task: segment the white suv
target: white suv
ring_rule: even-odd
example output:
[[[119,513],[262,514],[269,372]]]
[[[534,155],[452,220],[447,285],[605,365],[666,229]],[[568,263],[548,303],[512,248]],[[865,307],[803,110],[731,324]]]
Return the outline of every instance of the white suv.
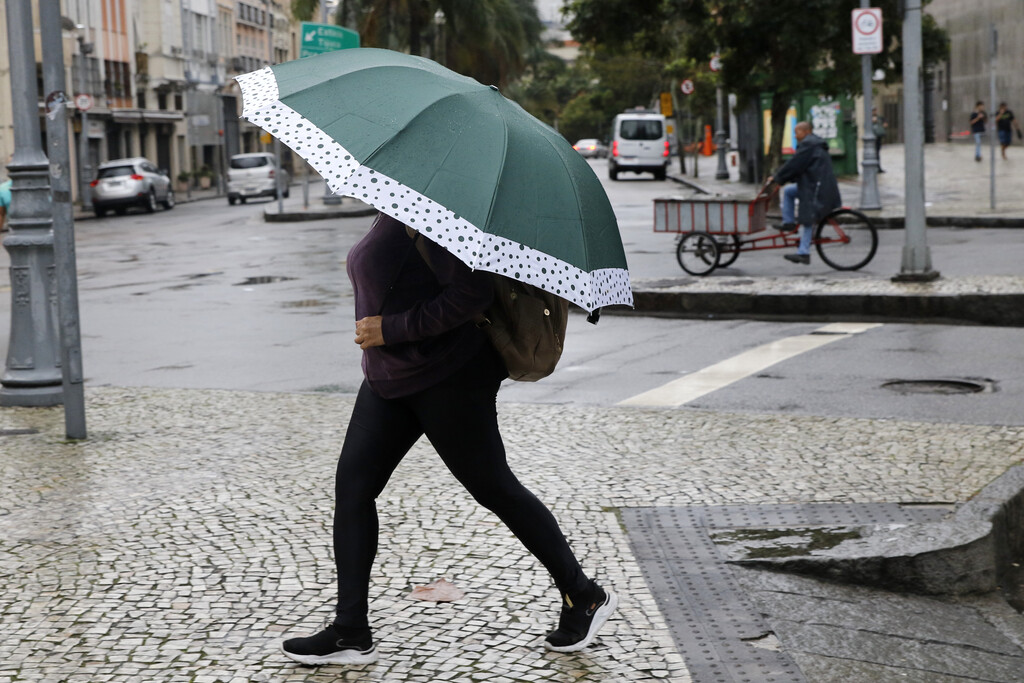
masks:
[[[268,196],[273,198],[277,195],[276,176],[276,159],[272,153],[249,153],[233,155],[229,162],[227,191],[229,204],[233,205],[240,200],[244,204],[247,198]],[[282,196],[289,197],[289,174],[282,167],[280,180]]]
[[[619,171],[631,171],[635,173],[652,172],[657,180],[664,180],[670,159],[670,145],[667,133],[666,119],[663,115],[641,110],[630,110],[616,116],[613,123],[612,140],[608,163],[609,177],[613,180],[617,180]]]

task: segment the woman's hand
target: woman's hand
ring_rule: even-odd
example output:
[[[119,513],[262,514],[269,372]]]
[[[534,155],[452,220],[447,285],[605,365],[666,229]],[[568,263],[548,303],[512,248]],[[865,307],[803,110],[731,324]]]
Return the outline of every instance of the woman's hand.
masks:
[[[382,334],[382,316],[366,317],[356,322],[356,330],[355,343],[359,345],[361,349],[365,349],[377,346],[383,346],[385,343]]]

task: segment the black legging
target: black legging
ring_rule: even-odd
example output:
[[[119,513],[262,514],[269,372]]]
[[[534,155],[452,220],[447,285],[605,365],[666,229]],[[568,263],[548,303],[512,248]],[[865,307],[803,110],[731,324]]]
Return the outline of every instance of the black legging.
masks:
[[[585,591],[587,579],[550,510],[522,485],[509,468],[498,428],[495,399],[501,379],[500,362],[487,344],[468,365],[440,383],[421,392],[397,399],[382,399],[364,383],[358,392],[337,468],[334,526],[334,548],[338,579],[337,624],[352,627],[368,626],[368,584],[378,542],[378,520],[375,501],[400,461],[422,434],[426,435],[450,471],[481,505],[494,512],[535,557],[539,559],[564,594]]]

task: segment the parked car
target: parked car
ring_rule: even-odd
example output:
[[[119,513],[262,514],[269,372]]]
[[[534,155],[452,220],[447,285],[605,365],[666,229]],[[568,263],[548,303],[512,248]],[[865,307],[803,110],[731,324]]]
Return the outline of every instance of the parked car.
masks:
[[[581,139],[574,144],[573,148],[586,158],[603,158],[607,156],[608,150],[606,146],[597,139]]]
[[[229,161],[228,180],[228,201],[231,206],[240,201],[244,203],[248,198],[261,197],[277,197],[275,180],[277,162],[275,156],[269,153],[248,153],[233,155]],[[280,177],[282,196],[289,197],[289,173],[282,167]]]
[[[152,214],[160,202],[168,211],[175,206],[175,196],[170,177],[166,171],[158,169],[148,160],[142,157],[135,157],[110,161],[99,165],[96,179],[91,182],[91,202],[96,216],[103,217],[111,210],[122,215],[129,207],[140,207]]]
[[[619,171],[631,171],[635,173],[652,172],[657,180],[665,180],[670,157],[670,144],[667,133],[666,119],[663,115],[643,110],[629,110],[614,117],[612,133],[612,143],[608,165],[610,179],[617,180]]]

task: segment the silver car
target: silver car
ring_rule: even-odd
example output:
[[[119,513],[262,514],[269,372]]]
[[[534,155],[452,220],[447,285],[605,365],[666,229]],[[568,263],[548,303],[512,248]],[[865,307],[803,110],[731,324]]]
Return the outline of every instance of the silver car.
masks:
[[[247,198],[264,197],[277,197],[277,179],[281,184],[282,197],[289,198],[289,174],[284,168],[280,168],[280,178],[275,178],[277,164],[275,156],[269,153],[248,153],[233,155],[230,160],[228,174],[228,201],[232,206],[238,201],[245,202]]]
[[[155,212],[158,202],[169,210],[175,206],[175,196],[171,181],[166,172],[160,170],[146,158],[138,157],[109,161],[99,166],[96,179],[90,183],[93,210],[96,216],[103,217],[112,209],[121,216],[129,207],[138,206],[150,213]]]

